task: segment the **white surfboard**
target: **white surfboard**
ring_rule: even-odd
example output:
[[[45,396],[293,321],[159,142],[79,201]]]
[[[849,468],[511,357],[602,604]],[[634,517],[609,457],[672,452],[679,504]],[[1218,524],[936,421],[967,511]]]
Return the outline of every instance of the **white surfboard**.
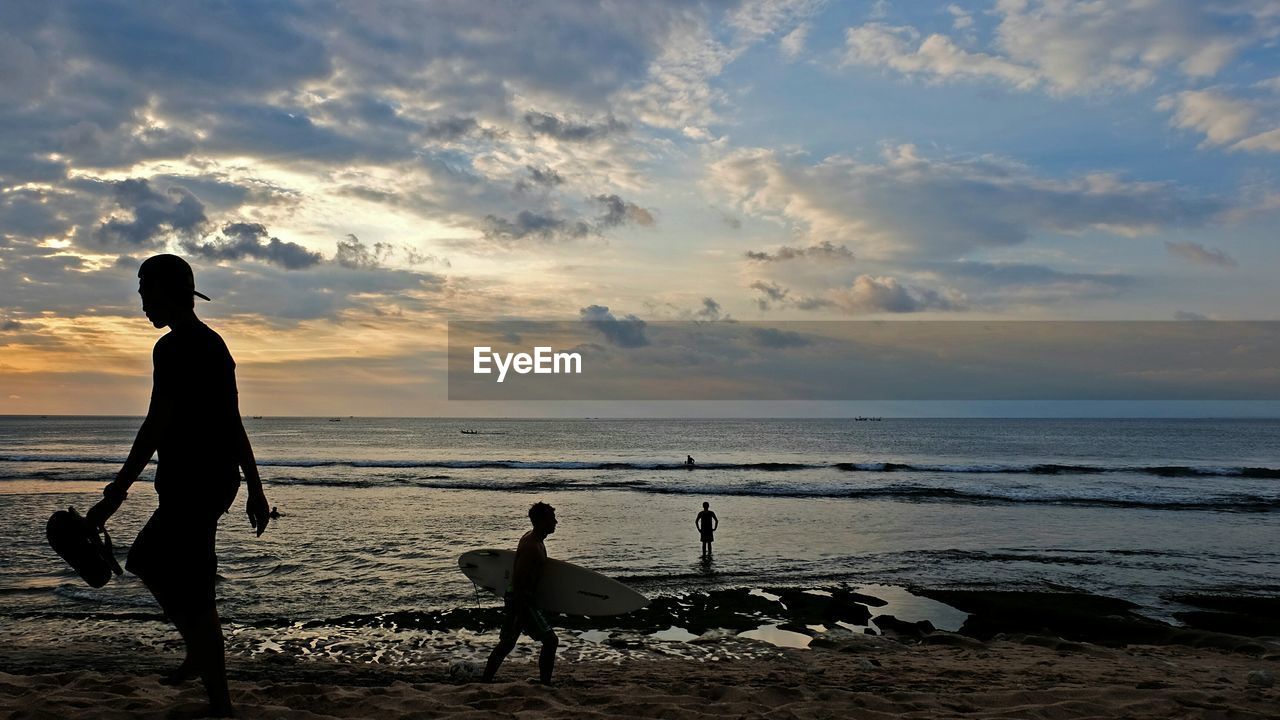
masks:
[[[648,604],[647,598],[623,584],[596,572],[557,559],[548,559],[534,597],[538,606],[546,611],[585,616],[607,616],[623,614],[639,609]],[[510,550],[482,549],[465,553],[458,559],[460,570],[475,584],[501,598],[507,590],[514,566],[515,552]]]

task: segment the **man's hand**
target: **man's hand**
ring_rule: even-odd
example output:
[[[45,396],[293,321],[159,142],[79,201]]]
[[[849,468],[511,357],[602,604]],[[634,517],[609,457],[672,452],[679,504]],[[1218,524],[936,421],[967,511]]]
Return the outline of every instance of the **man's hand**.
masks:
[[[260,488],[250,492],[247,503],[246,509],[251,525],[255,530],[257,536],[261,536],[269,523],[269,502]]]
[[[104,498],[91,508],[84,517],[93,529],[102,529],[107,519],[117,511],[128,493],[119,484],[111,483],[103,491]]]

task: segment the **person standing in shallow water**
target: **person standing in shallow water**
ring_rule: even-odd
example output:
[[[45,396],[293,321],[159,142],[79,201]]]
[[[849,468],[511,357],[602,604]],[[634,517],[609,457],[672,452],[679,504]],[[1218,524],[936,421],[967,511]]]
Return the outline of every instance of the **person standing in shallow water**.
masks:
[[[696,517],[695,522],[695,526],[700,532],[702,547],[702,557],[710,557],[712,553],[712,544],[714,541],[714,532],[718,527],[718,519],[715,513],[709,509],[709,502],[702,503],[703,509]]]
[[[554,532],[558,523],[554,508],[547,503],[539,502],[530,507],[528,514],[534,528],[524,534],[518,544],[510,586],[504,598],[506,613],[498,644],[490,654],[482,679],[484,683],[492,682],[502,662],[515,646],[521,632],[542,643],[539,661],[540,683],[550,685],[559,639],[532,598],[542,576],[547,558],[544,540]]]
[[[179,668],[161,679],[164,684],[179,684],[199,675],[208,693],[211,716],[230,716],[232,711],[225,671],[224,643],[215,601],[216,556],[215,541],[218,520],[230,507],[239,491],[241,469],[248,487],[247,512],[251,525],[259,536],[268,524],[269,505],[264,493],[252,449],[240,417],[233,360],[221,337],[195,316],[194,297],[209,298],[196,291],[191,267],[175,255],[158,255],[145,260],[138,272],[143,311],[156,328],[168,327],[170,331],[156,342],[153,352],[154,376],[150,405],[125,464],[103,493],[104,497],[86,516],[92,527],[100,527],[122,504],[130,487],[156,452],[159,458],[154,483],[159,505],[132,545],[125,567],[141,578],[183,638],[187,655]]]

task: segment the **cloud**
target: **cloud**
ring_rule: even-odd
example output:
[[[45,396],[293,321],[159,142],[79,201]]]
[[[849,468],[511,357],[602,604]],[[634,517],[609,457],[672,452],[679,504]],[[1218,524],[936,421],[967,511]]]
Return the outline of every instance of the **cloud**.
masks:
[[[658,57],[695,48],[671,49],[675,35],[696,30],[701,38],[719,11],[674,1],[648,3],[643,14],[627,8],[572,2],[535,3],[501,9],[466,3],[392,4],[362,7],[286,1],[218,9],[196,5],[140,6],[111,2],[83,12],[48,3],[38,11],[26,5],[0,17],[0,51],[6,68],[22,74],[0,88],[6,107],[0,115],[0,183],[65,178],[66,167],[129,167],[150,159],[189,159],[204,163],[216,158],[284,166],[322,176],[328,163],[370,164],[393,169],[440,150],[468,152],[444,157],[445,162],[466,169],[477,150],[498,149],[495,157],[545,165],[550,155],[572,155],[572,161],[624,179],[635,154],[611,144],[642,144],[624,137],[643,122],[629,114],[618,96],[639,91],[653,81],[648,72]],[[457,224],[472,226],[487,214],[510,215],[490,207]],[[599,145],[596,149],[564,150],[555,144]],[[438,198],[443,207],[476,195]]]
[[[206,214],[237,211],[246,206],[264,207],[297,205],[303,196],[298,191],[261,178],[238,174],[234,177],[224,172],[210,172],[202,174],[158,174],[150,176],[150,182],[160,186],[178,186],[195,194],[204,205]]]
[[[758,346],[773,349],[782,349],[802,347],[811,345],[812,341],[799,333],[775,328],[768,328],[750,327],[749,332],[750,343]]]
[[[199,231],[207,221],[203,203],[183,187],[172,187],[164,192],[154,190],[146,179],[135,178],[116,182],[111,185],[115,203],[131,215],[131,219],[111,218],[102,223],[93,234],[93,239],[99,246],[150,249],[163,244],[167,234],[188,235]]]
[[[541,135],[568,142],[592,142],[611,136],[625,133],[628,129],[625,123],[620,122],[611,116],[597,123],[581,122],[572,122],[547,113],[530,111],[524,114],[524,122],[535,135]]]
[[[604,214],[598,218],[597,225],[602,228],[607,228],[630,224],[645,226],[653,226],[655,222],[653,215],[650,211],[633,203],[624,200],[617,195],[598,195],[593,198],[597,203],[603,206]]]
[[[486,216],[481,225],[481,231],[485,240],[499,245],[508,246],[526,240],[536,240],[546,242],[574,240],[601,234],[607,230],[626,225],[652,226],[655,222],[652,212],[615,194],[588,197],[589,202],[600,208],[601,213],[591,222],[560,215],[551,210],[538,211],[522,210],[512,219],[493,215]]]
[[[406,245],[403,249],[405,254],[405,262],[412,266],[423,264],[438,264],[448,268],[453,266],[448,258],[439,256],[429,253],[425,253]]]
[[[843,66],[857,66],[887,67],[906,74],[921,74],[942,80],[964,78],[991,78],[1003,81],[1020,89],[1029,89],[1040,83],[1040,78],[1034,70],[988,54],[967,52],[956,45],[951,39],[939,34],[932,34],[919,41],[920,34],[913,28],[872,23],[846,30],[846,43]]]
[[[790,60],[794,60],[798,58],[804,50],[810,27],[809,25],[800,25],[782,37],[778,44],[784,57]]]
[[[1228,146],[1229,150],[1248,151],[1280,152],[1280,99],[1270,85],[1262,83],[1257,86],[1271,91],[1266,95],[1251,97],[1238,97],[1221,88],[1179,92],[1161,97],[1156,106],[1159,110],[1171,112],[1170,124],[1178,128],[1196,131],[1205,135],[1204,146]]]
[[[199,253],[188,253],[201,290],[215,299],[215,303],[205,306],[205,311],[223,317],[238,317],[250,325],[291,328],[299,323],[319,319],[341,324],[349,319],[362,320],[372,315],[389,315],[399,310],[421,313],[442,312],[447,300],[448,279],[435,273],[383,268],[350,269],[335,262],[317,262],[301,272],[274,261],[209,264],[202,260],[218,260]],[[33,316],[51,320],[86,317],[101,318],[138,316],[136,272],[141,259],[122,255],[114,264],[91,263],[59,250],[16,242],[0,256],[0,288],[21,290],[0,293],[6,314],[25,323]],[[63,332],[40,332],[41,343],[56,342]],[[243,229],[240,234],[261,238],[255,229]]]
[[[645,334],[646,323],[632,313],[619,319],[612,314],[607,306],[591,305],[580,309],[579,315],[582,321],[601,333],[609,344],[626,348],[634,348],[648,345],[649,341]]]
[[[1239,139],[1247,134],[1258,113],[1251,104],[1215,90],[1186,91],[1162,97],[1157,105],[1157,109],[1174,112],[1170,122],[1176,127],[1196,130],[1205,134],[1207,143],[1219,145]]]
[[[51,134],[52,144],[62,156],[67,158],[79,167],[108,168],[127,167],[144,160],[184,157],[196,148],[197,137],[184,129],[157,126],[144,119],[135,118],[133,127],[121,126],[109,131],[91,121],[83,120]]]
[[[710,182],[746,213],[781,221],[821,242],[848,246],[862,258],[935,260],[958,257],[975,249],[1018,245],[1038,235],[1097,231],[1131,237],[1164,228],[1202,226],[1228,208],[1219,200],[1187,195],[1175,187],[1164,183],[1127,182],[1109,175],[1092,175],[1066,180],[1038,177],[1024,167],[1000,158],[986,157],[931,160],[920,156],[912,145],[889,148],[880,164],[833,155],[811,166],[767,149],[744,149],[728,153],[709,167]]]
[[[309,268],[321,262],[324,257],[319,253],[308,250],[300,244],[283,241],[275,237],[268,237],[268,231],[263,224],[238,222],[225,225],[221,230],[222,238],[211,241],[187,241],[181,246],[188,252],[213,260],[240,260],[247,257],[278,265],[288,270],[297,270]]]
[[[817,13],[826,5],[825,0],[746,0],[730,11],[726,18],[726,23],[737,31],[737,44],[748,44],[761,37],[765,37],[781,33],[785,34],[792,28],[802,26],[803,22]]]
[[[809,258],[829,262],[850,261],[854,259],[854,254],[843,245],[836,246],[829,241],[823,241],[808,247],[801,247],[781,246],[772,254],[765,251],[747,251],[744,256],[750,260],[761,263],[780,262],[801,258]]]
[[[1280,152],[1280,128],[1265,131],[1244,139],[1234,145],[1233,149],[1252,151]]]
[[[847,285],[825,289],[806,295],[793,295],[790,289],[772,282],[757,280],[749,286],[761,294],[756,301],[759,308],[764,311],[779,307],[791,307],[806,311],[832,310],[848,315],[862,315],[878,313],[912,313],[932,310],[951,311],[964,309],[967,303],[964,295],[950,288],[940,291],[915,284],[904,283],[894,276],[862,274],[857,276]]]
[[[1222,250],[1205,248],[1202,244],[1191,242],[1177,243],[1166,241],[1165,246],[1170,255],[1186,260],[1193,263],[1228,268],[1238,267],[1237,261]]]
[[[1036,264],[1011,262],[985,262],[965,260],[956,262],[924,262],[911,265],[919,277],[945,281],[952,296],[963,298],[962,304],[968,309],[988,307],[1006,311],[1019,306],[1060,306],[1066,302],[1079,302],[1086,299],[1114,297],[1132,288],[1137,281],[1133,276],[1115,272],[1092,272],[1064,271]]]
[[[450,117],[441,119],[430,120],[421,128],[420,135],[425,139],[439,141],[455,141],[472,134],[486,132],[474,117]]]
[[[972,16],[963,8],[955,4],[951,4],[946,7],[947,12],[953,17],[953,27],[957,30],[968,30],[972,28],[974,23]]]
[[[385,268],[349,268],[334,262],[317,262],[302,273],[273,262],[260,262],[197,267],[197,280],[202,290],[214,297],[220,313],[252,317],[262,325],[287,327],[314,320],[367,323],[370,318],[394,319],[399,316],[443,314],[446,308],[448,283],[445,277],[434,273]]]
[[[67,249],[48,247],[38,240],[13,238],[6,243],[0,242],[0,305],[11,318],[22,320],[36,317],[63,318],[95,314],[106,315],[136,312],[136,273],[139,262],[127,257],[125,267],[105,266],[91,262]]]
[[[775,305],[785,302],[788,298],[789,290],[775,283],[762,280],[756,280],[748,286],[761,294],[756,301],[759,310],[766,311],[770,309]]]
[[[67,193],[58,193],[32,188],[23,188],[0,193],[0,238],[7,236],[36,239],[65,236],[78,224],[77,219],[90,223],[98,222],[99,210],[92,200]],[[75,212],[78,205],[81,217],[76,219]]]
[[[355,234],[348,234],[346,239],[338,241],[334,261],[341,266],[351,269],[376,269],[382,267],[387,259],[393,254],[394,249],[389,243],[375,242],[372,246],[364,244]]]
[[[1172,0],[1126,0],[1104,3],[1076,3],[1048,0],[1008,1],[996,5],[1001,18],[996,43],[1012,61],[1032,66],[1051,87],[1064,92],[1077,92],[1109,87],[1134,88],[1151,84],[1159,71],[1168,67],[1188,78],[1211,78],[1245,48],[1276,35],[1280,19],[1269,0],[1242,0],[1225,4]]]
[[[880,312],[897,313],[910,313],[928,310],[954,310],[960,307],[956,301],[930,289],[905,285],[892,276],[859,275],[851,286],[827,293],[826,299],[845,312],[854,315]]]
[[[1119,0],[1115,2],[1066,2],[1059,0],[1001,0],[992,12],[1000,18],[988,53],[963,50],[949,37],[935,33],[923,38],[917,29],[874,22],[847,29],[844,64],[884,67],[936,80],[993,79],[1024,91],[1041,87],[1058,96],[1115,89],[1133,90],[1153,84],[1162,71],[1172,71],[1189,80],[1213,77],[1245,49],[1272,41],[1280,32],[1280,16],[1268,0],[1240,0],[1229,3],[1200,3],[1187,0]],[[954,5],[949,7],[958,30],[969,31],[972,17]]]
[[[101,3],[69,15],[51,14],[66,21],[66,28],[99,63],[132,74],[142,84],[167,89],[182,84],[191,94],[221,93],[233,85],[249,91],[273,89],[325,76],[333,69],[323,36],[315,33],[304,14],[305,5],[281,2],[265,7],[204,8],[197,5],[167,6],[163,8],[135,6],[129,3]]]
[[[484,218],[481,229],[485,239],[501,244],[509,244],[528,239],[535,239],[545,241],[575,239],[589,236],[593,231],[590,225],[581,221],[573,221],[545,214],[522,210],[512,219],[489,215]]]
[[[564,177],[553,168],[539,168],[532,165],[525,165],[529,175],[528,179],[521,178],[516,184],[517,191],[526,191],[536,187],[547,189],[554,188],[562,185],[566,182]]]
[[[719,119],[714,107],[726,101],[725,93],[713,87],[711,82],[736,55],[733,51],[717,40],[712,29],[689,10],[689,23],[672,28],[662,50],[648,64],[645,82],[639,87],[622,90],[615,95],[615,102],[629,114],[654,127],[691,130],[696,134],[704,132],[705,127]]]
[[[724,314],[720,303],[710,297],[704,297],[702,300],[702,307],[692,314],[698,320],[710,321],[725,320],[729,319],[728,315]]]

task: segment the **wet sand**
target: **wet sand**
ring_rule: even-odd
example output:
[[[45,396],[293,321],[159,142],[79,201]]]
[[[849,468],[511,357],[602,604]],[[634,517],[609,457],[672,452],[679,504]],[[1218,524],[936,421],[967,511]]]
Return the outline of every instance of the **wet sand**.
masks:
[[[1280,701],[1280,639],[1272,633],[1278,598],[1180,595],[1178,601],[1193,608],[1177,626],[1144,617],[1127,601],[1075,592],[991,590],[915,590],[890,600],[841,588],[818,591],[774,587],[771,591],[728,590],[659,598],[643,611],[613,619],[558,618],[562,643],[554,688],[534,685],[536,645],[523,641],[490,686],[475,681],[492,641],[490,611],[462,616],[479,634],[432,614],[421,634],[397,640],[419,647],[415,655],[324,653],[318,637],[306,643],[254,640],[251,653],[230,655],[227,674],[242,718],[432,717],[838,718],[849,717],[1169,718],[1276,717]],[[112,644],[86,634],[59,645],[13,641],[0,648],[0,718],[199,717],[204,709],[202,689],[196,682],[180,690],[159,685],[159,672],[176,663],[178,647],[116,637]],[[940,602],[951,611],[933,617],[958,633],[909,616],[913,602]],[[329,639],[330,647],[347,647],[350,641]],[[588,629],[603,620],[615,630]],[[241,628],[230,635],[241,638],[253,629]]]

